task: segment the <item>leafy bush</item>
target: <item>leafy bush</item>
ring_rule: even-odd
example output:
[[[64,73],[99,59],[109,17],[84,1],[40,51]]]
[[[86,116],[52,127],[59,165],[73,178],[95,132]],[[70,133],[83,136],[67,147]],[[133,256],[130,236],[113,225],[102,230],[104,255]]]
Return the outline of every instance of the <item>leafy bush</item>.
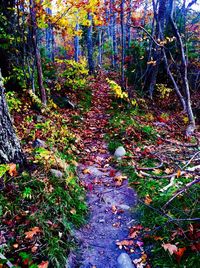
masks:
[[[72,90],[82,89],[86,87],[87,81],[86,79],[88,74],[87,65],[86,61],[84,60],[79,61],[81,62],[77,62],[73,60],[56,60],[56,64],[58,69],[57,76],[58,74],[58,81],[61,86],[63,85],[64,86],[67,88],[74,89]]]
[[[10,113],[14,112],[12,111],[16,111],[19,112],[20,111],[22,107],[22,103],[20,99],[18,98],[16,93],[12,91],[8,91],[6,94],[6,98]]]

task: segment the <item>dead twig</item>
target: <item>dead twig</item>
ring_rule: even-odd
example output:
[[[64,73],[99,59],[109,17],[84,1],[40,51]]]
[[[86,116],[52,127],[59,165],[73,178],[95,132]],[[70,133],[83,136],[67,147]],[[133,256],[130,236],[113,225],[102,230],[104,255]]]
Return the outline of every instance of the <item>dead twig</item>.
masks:
[[[143,170],[150,171],[156,169],[158,169],[162,167],[163,165],[163,161],[160,159],[159,158],[160,164],[158,166],[152,167],[145,167],[147,168],[143,167],[145,168],[141,167],[137,167],[135,168],[139,171],[145,171]]]
[[[1,252],[0,255],[0,259],[5,260],[6,261],[6,265],[10,268],[14,267],[14,266]]]
[[[195,144],[187,143],[182,143],[178,141],[166,140],[168,139],[160,138],[167,143],[172,144],[177,146],[186,147],[195,147],[199,146],[199,140],[196,138],[198,137],[192,136],[195,137],[196,141],[196,143]]]
[[[193,180],[192,182],[188,183],[182,188],[175,193],[167,202],[163,207],[162,209],[165,210],[170,203],[178,196],[184,192],[189,188],[195,184],[199,183],[200,182],[200,178]]]
[[[182,169],[185,169],[192,161],[199,153],[200,155],[200,151],[196,152],[188,162],[184,165]]]

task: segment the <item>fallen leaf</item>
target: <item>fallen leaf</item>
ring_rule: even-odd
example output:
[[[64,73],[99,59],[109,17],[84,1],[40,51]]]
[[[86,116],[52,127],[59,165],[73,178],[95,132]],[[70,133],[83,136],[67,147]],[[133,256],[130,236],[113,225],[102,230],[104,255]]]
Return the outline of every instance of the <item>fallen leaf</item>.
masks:
[[[162,244],[162,246],[165,250],[166,252],[168,250],[171,256],[172,255],[176,252],[177,252],[178,250],[177,246],[169,243],[165,243],[167,244]]]
[[[71,214],[74,215],[76,214],[76,211],[73,207],[70,211]]]
[[[83,172],[83,174],[91,174],[91,171],[88,169],[84,169]]]
[[[110,170],[109,175],[110,177],[114,177],[116,173],[116,171],[114,170]]]
[[[159,175],[163,172],[162,171],[161,169],[157,169],[153,170],[153,173],[157,175]]]
[[[25,233],[26,237],[24,238],[31,239],[32,239],[34,235],[35,235],[42,232],[39,227],[33,227],[30,231],[26,232]]]
[[[117,222],[112,225],[112,226],[116,228],[119,228],[120,226],[120,222]]]
[[[136,231],[132,232],[129,234],[129,238],[133,238],[137,237],[137,236],[139,232],[137,229]]]
[[[13,248],[16,249],[19,247],[19,244],[13,244]]]
[[[38,249],[38,247],[37,246],[33,246],[31,249],[32,254],[33,253],[36,253]]]
[[[10,165],[9,163],[9,168],[8,172],[10,176],[14,177],[18,175],[16,168],[16,164],[12,163]]]
[[[181,171],[180,168],[177,172],[176,176],[178,179],[181,175]]]
[[[180,261],[183,255],[186,250],[186,247],[182,247],[184,248],[178,248],[177,252],[174,252],[175,256],[177,262],[180,263]]]
[[[116,243],[117,247],[118,245],[120,249],[122,249],[124,245],[125,246],[130,246],[134,244],[135,243],[131,240],[123,240],[121,241],[117,241]]]
[[[112,211],[115,215],[117,211],[117,209],[115,205],[114,204],[112,207]]]
[[[145,204],[150,205],[148,204],[152,203],[152,200],[150,196],[148,195],[146,195],[145,199],[144,203],[145,201]]]
[[[42,261],[41,264],[38,265],[38,268],[48,268],[49,262],[47,261]]]
[[[170,169],[171,168],[166,168],[164,172],[167,174],[172,174],[174,170],[172,168]]]
[[[114,179],[115,182],[115,186],[121,186],[123,184],[123,180],[127,179],[127,177],[125,176],[119,175],[121,176],[116,176]]]
[[[200,252],[200,243],[196,243],[192,245],[191,246],[192,251]]]

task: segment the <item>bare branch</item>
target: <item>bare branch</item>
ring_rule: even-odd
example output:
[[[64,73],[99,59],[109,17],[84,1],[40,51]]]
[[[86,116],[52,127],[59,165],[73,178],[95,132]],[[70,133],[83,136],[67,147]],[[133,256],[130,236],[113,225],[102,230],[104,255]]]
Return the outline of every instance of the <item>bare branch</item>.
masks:
[[[177,194],[173,195],[163,207],[163,210],[165,210],[170,203],[178,196],[184,192],[189,188],[195,184],[199,183],[200,182],[200,178],[193,180],[192,182],[188,183],[182,188],[177,192],[175,193]]]

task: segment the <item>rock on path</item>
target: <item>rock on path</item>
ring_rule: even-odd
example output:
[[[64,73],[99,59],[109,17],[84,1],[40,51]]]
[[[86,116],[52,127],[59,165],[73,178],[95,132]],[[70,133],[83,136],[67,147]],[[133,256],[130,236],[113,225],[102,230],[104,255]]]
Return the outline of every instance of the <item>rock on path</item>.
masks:
[[[128,267],[136,267],[133,265],[131,266],[130,259],[123,255],[119,255],[123,252],[116,244],[116,240],[120,241],[128,237],[129,227],[133,225],[134,221],[130,208],[136,205],[136,194],[128,185],[127,179],[123,181],[122,185],[116,186],[114,181],[114,177],[122,175],[118,171],[114,170],[110,164],[111,155],[109,154],[103,138],[105,129],[107,125],[107,121],[108,117],[105,113],[110,104],[110,101],[107,94],[107,88],[105,87],[100,90],[93,90],[93,97],[92,108],[85,116],[83,134],[82,138],[85,144],[85,148],[83,160],[78,169],[78,174],[81,181],[85,186],[87,190],[87,201],[89,209],[89,215],[88,224],[83,227],[79,230],[75,231],[75,236],[79,244],[79,249],[70,254],[68,267],[73,268],[112,268],[116,267],[125,268],[124,262],[130,263]]]

